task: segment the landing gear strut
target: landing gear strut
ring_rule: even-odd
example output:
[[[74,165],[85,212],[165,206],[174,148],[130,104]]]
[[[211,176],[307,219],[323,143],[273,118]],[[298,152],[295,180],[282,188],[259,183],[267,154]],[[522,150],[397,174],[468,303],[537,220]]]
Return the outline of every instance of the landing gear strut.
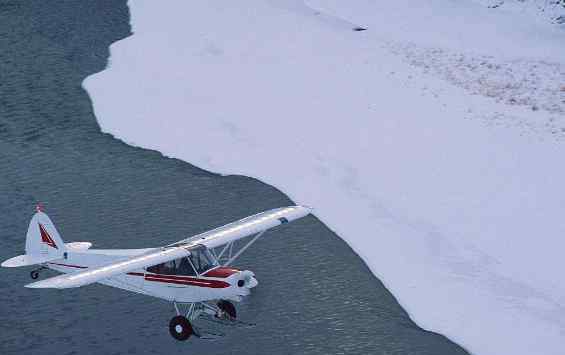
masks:
[[[218,336],[223,336],[223,334],[216,334],[208,332],[203,333],[200,329],[191,323],[201,316],[216,317],[218,322],[223,323],[235,323],[236,315],[236,309],[232,302],[225,300],[219,300],[216,304],[209,302],[181,303],[173,302],[176,314],[171,320],[169,324],[169,330],[172,337],[180,341],[184,341],[188,339],[193,335],[199,338],[206,339],[214,338]],[[182,310],[182,306],[188,307],[186,313]]]

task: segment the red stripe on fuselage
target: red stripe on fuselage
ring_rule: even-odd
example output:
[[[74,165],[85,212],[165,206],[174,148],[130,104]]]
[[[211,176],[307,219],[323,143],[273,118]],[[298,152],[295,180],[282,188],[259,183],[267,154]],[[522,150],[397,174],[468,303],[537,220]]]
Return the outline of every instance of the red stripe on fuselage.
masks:
[[[193,286],[213,288],[226,288],[230,286],[230,284],[222,281],[216,280],[208,280],[199,278],[183,276],[173,275],[150,274],[146,274],[138,272],[128,272],[127,275],[132,276],[144,276],[146,281],[158,282]],[[48,264],[72,268],[85,269],[89,267],[76,265],[49,262]]]
[[[193,286],[213,288],[226,288],[230,286],[229,283],[217,280],[210,280],[192,277],[181,276],[173,275],[149,274],[145,274],[145,280],[148,281],[168,283]]]
[[[77,268],[82,269],[89,268],[85,266],[74,265],[58,263],[49,262],[48,264],[56,265],[61,266],[73,268]]]
[[[134,272],[128,272],[127,275],[134,276],[144,276],[144,273]]]

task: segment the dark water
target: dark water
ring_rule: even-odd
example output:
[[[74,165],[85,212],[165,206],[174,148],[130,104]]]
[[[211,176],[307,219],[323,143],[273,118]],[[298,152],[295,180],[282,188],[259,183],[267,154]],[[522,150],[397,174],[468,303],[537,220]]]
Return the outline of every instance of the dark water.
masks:
[[[66,241],[91,241],[100,248],[159,246],[259,211],[292,203],[283,193],[256,180],[239,176],[221,177],[177,160],[162,157],[159,153],[130,147],[99,131],[88,96],[80,87],[84,77],[105,68],[109,44],[129,34],[128,13],[125,1],[2,1],[0,6],[0,260],[22,253],[27,225],[36,201],[42,201]],[[238,306],[241,317],[258,325],[251,329],[228,329],[226,337],[213,341],[191,340],[186,343],[175,342],[168,334],[168,321],[174,315],[172,306],[166,302],[98,285],[68,290],[33,290],[22,287],[29,282],[28,269],[0,269],[0,353],[51,354],[195,353],[218,354],[467,354],[464,350],[441,335],[425,331],[416,326],[391,295],[346,244],[312,216],[268,233],[237,262],[241,265],[255,271],[260,283],[251,296]]]

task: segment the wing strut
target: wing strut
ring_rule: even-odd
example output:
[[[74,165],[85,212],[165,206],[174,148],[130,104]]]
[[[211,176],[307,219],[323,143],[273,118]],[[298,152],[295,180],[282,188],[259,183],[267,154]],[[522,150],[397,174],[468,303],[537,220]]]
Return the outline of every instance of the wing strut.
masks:
[[[234,261],[250,246],[261,236],[266,232],[262,231],[257,234],[245,245],[234,254],[223,266],[228,266]]]
[[[217,258],[218,262],[220,260],[226,251],[228,251],[229,254],[227,255],[231,256],[233,244],[233,241],[227,243],[220,253],[221,254],[218,254],[216,258]],[[209,249],[213,251],[215,249]]]

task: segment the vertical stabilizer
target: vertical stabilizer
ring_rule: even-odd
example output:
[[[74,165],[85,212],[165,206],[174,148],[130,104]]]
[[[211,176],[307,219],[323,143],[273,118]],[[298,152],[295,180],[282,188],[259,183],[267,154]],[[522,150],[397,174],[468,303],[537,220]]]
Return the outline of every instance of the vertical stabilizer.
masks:
[[[50,219],[45,213],[39,209],[32,218],[29,225],[26,238],[26,245],[25,247],[26,255],[34,258],[51,259],[62,257],[66,249],[65,245],[54,225]]]

